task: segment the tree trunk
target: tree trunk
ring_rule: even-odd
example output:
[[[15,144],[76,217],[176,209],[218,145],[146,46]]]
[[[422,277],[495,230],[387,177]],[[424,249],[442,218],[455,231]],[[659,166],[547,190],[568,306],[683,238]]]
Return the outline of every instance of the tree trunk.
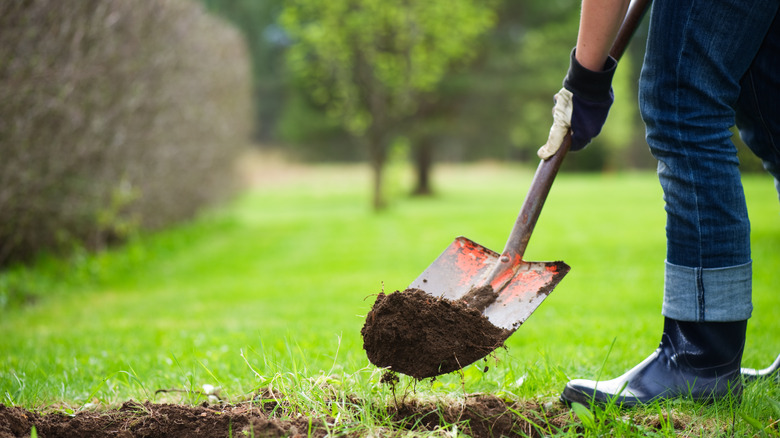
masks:
[[[383,187],[383,172],[386,159],[386,149],[381,136],[369,131],[366,141],[368,142],[369,154],[372,173],[373,185],[372,203],[374,211],[380,211],[386,207],[386,202],[384,198]]]
[[[432,137],[428,136],[422,136],[415,148],[414,155],[417,181],[416,186],[412,194],[416,196],[427,196],[432,194],[432,190],[430,182],[430,178],[433,161],[434,142]]]

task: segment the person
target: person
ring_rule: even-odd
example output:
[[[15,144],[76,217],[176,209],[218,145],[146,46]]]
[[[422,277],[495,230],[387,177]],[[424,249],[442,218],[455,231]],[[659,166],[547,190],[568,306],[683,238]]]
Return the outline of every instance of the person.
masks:
[[[667,246],[662,311],[664,322],[659,349],[623,375],[608,381],[571,380],[560,395],[563,402],[584,404],[613,402],[625,406],[683,397],[704,401],[742,395],[740,372],[747,322],[752,312],[752,279],[749,220],[730,127],[736,125],[744,142],[763,162],[780,193],[780,25],[778,0],[655,0],[652,5],[646,51],[639,84],[640,112],[645,123],[647,144],[658,163],[657,173],[665,198]],[[570,112],[565,116],[572,132],[571,150],[581,150],[600,132],[613,99],[611,82],[617,62],[607,55],[628,7],[628,0],[583,0],[577,40],[562,90],[556,97],[570,100]]]

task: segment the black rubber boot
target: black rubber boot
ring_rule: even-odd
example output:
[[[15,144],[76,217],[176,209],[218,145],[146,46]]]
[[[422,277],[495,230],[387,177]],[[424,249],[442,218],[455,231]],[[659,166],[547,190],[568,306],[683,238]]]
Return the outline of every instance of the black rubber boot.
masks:
[[[722,399],[730,395],[739,398],[742,392],[742,380],[740,376],[740,365],[745,342],[747,321],[727,322],[686,322],[665,318],[662,340],[657,350],[642,362],[618,378],[606,381],[573,380],[568,383],[561,396],[561,400],[567,404],[578,403],[586,405],[613,403],[627,407],[659,400],[686,397],[699,401],[710,401]]]

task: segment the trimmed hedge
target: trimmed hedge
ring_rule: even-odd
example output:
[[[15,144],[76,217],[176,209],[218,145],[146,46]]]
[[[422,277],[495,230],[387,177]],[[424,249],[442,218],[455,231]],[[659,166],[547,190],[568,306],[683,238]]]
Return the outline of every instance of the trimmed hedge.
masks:
[[[204,12],[200,3],[184,0],[23,0],[0,1],[0,265],[27,258],[42,250],[67,250],[78,244],[97,249],[140,228],[158,228],[193,216],[200,208],[223,198],[235,189],[233,174],[236,157],[249,142],[251,126],[250,66],[244,43],[236,30]]]

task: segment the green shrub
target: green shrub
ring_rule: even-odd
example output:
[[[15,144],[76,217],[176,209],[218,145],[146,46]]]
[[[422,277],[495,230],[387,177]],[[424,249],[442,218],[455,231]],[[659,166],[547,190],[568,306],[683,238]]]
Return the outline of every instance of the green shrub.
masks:
[[[201,207],[231,193],[235,157],[250,140],[250,72],[244,43],[234,29],[205,13],[199,3],[182,0],[78,0],[11,0],[0,2],[0,265],[28,257],[42,250],[64,250],[79,244],[96,249],[139,229],[160,227],[192,216]]]

